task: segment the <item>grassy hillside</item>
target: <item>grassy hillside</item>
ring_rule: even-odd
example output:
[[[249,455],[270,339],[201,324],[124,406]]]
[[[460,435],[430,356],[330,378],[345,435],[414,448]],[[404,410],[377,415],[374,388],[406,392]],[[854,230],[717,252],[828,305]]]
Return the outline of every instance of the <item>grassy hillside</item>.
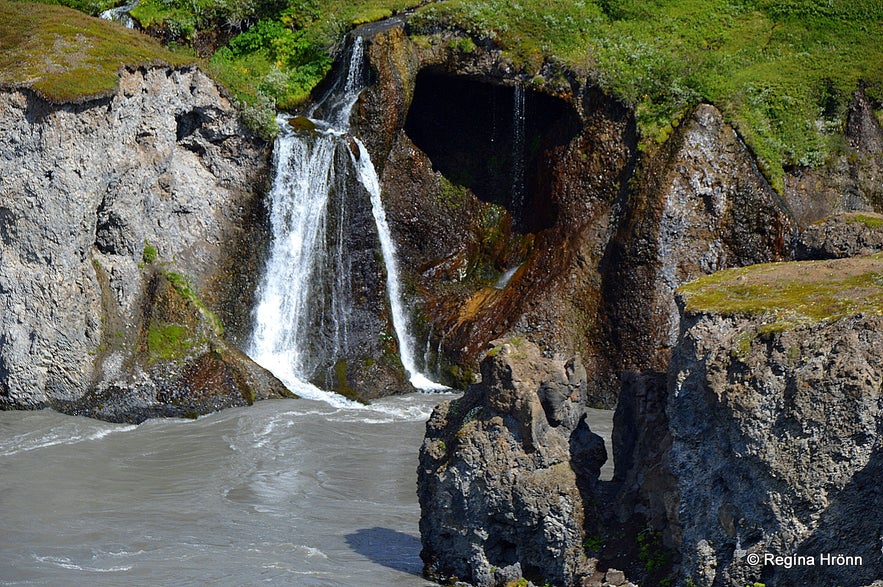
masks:
[[[878,104],[883,100],[883,4],[878,0],[581,0],[551,4],[537,1],[449,0],[420,9],[427,29],[438,21],[501,44],[531,75],[550,54],[575,70],[592,73],[603,88],[636,107],[645,145],[649,146],[665,138],[686,108],[702,100],[716,105],[738,128],[758,156],[773,185],[781,191],[784,167],[796,165],[817,166],[839,150],[848,101],[860,83]]]
[[[0,86],[28,85],[51,100],[60,101],[74,100],[89,96],[103,94],[114,89],[118,79],[117,74],[121,66],[157,62],[179,64],[188,60],[165,49],[154,40],[143,35],[63,7],[37,4],[0,1]]]
[[[526,81],[537,80],[542,63],[554,62],[596,80],[604,89],[636,108],[644,147],[651,148],[666,138],[687,108],[701,101],[713,103],[735,124],[757,155],[772,185],[781,191],[785,169],[795,165],[818,166],[843,150],[842,135],[848,101],[860,84],[879,107],[883,102],[883,4],[878,0],[573,0],[553,3],[542,0],[351,0],[143,0],[132,16],[177,44],[188,45],[204,30],[228,42],[209,58],[209,68],[246,103],[290,109],[303,102],[331,67],[331,56],[344,33],[355,24],[381,18],[406,9],[417,10],[411,21],[413,33],[427,36],[451,30],[478,43],[495,43],[516,63]],[[106,5],[107,0],[55,0],[95,13]],[[129,36],[123,44],[136,43]]]

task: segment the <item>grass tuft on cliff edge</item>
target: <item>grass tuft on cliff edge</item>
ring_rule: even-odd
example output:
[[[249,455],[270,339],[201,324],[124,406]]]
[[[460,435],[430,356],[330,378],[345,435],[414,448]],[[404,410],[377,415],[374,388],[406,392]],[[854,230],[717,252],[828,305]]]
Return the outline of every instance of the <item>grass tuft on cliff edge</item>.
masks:
[[[860,314],[883,315],[883,252],[868,256],[831,260],[763,264],[726,270],[702,277],[682,286],[677,290],[684,301],[687,313],[707,313],[731,316],[764,316],[764,331],[770,332],[786,330],[795,326]]]
[[[78,101],[108,94],[117,87],[119,68],[154,63],[180,65],[193,61],[168,51],[152,38],[109,22],[90,17],[71,9],[51,5],[0,0],[0,87],[30,87],[51,101],[58,102]]]

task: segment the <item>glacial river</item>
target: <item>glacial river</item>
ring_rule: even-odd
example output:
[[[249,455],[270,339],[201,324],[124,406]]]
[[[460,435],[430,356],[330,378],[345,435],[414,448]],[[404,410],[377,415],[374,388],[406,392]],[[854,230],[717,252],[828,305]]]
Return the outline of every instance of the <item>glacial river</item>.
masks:
[[[434,585],[421,577],[416,486],[417,455],[430,409],[453,394],[416,394],[381,401],[368,408],[337,407],[315,400],[264,401],[249,408],[227,410],[194,420],[152,420],[136,426],[110,424],[51,412],[0,412],[0,585],[91,586],[282,586],[411,587]],[[609,439],[609,412],[596,412],[591,426]]]

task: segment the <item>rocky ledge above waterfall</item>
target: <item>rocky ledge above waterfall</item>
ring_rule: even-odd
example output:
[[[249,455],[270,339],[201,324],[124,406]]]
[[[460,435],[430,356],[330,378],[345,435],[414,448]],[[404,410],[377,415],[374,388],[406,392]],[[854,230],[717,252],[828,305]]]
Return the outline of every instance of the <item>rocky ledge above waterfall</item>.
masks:
[[[286,393],[282,385],[224,342],[241,343],[249,327],[256,279],[268,236],[263,199],[268,171],[268,144],[242,125],[237,114],[215,83],[195,67],[134,67],[121,72],[116,92],[77,104],[53,103],[27,88],[0,90],[0,236],[0,309],[0,405],[4,408],[36,408],[45,406],[117,420],[139,420],[148,415],[198,413]],[[207,328],[202,310],[211,311],[225,328]],[[166,276],[172,275],[180,287],[170,289]]]

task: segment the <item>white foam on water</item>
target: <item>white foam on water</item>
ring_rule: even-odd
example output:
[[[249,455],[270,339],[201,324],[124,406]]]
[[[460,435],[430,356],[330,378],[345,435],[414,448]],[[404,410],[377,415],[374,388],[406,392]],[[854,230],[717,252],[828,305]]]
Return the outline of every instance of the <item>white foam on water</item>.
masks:
[[[99,440],[112,434],[131,431],[138,427],[134,425],[124,425],[117,427],[102,429],[89,433],[74,433],[68,430],[53,431],[48,433],[41,431],[33,432],[17,435],[0,443],[0,457],[14,456],[21,453],[48,448],[60,445],[71,445],[83,442]]]

